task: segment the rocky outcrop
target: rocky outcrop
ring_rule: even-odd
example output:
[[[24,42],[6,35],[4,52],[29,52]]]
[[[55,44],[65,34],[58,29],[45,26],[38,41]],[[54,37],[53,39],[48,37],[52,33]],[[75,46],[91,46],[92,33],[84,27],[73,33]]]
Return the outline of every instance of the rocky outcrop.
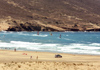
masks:
[[[70,28],[66,27],[61,27],[63,28],[52,25],[49,25],[51,24],[47,25],[42,23],[39,22],[41,21],[35,22],[38,20],[34,20],[36,21],[22,23],[18,23],[17,21],[12,21],[14,22],[10,24],[13,24],[13,26],[9,25],[9,27],[5,30],[8,31],[100,31],[100,28],[87,28],[89,27],[85,28],[80,27],[82,26],[75,25]],[[32,24],[32,22],[33,22],[33,23]]]
[[[93,29],[88,29],[85,31],[100,31],[100,27],[99,29],[95,28]]]
[[[60,29],[56,28],[55,29],[53,25],[52,27],[50,26],[45,26],[45,23],[44,25],[42,24],[38,25],[40,24],[30,23],[29,22],[23,23],[17,23],[15,20],[16,24],[17,25],[12,26],[8,26],[10,27],[5,31],[62,31]]]

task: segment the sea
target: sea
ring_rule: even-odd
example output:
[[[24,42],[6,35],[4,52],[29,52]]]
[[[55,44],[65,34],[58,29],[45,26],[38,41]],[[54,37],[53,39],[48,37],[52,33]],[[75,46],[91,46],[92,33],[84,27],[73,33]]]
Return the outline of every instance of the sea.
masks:
[[[32,51],[47,52],[62,53],[76,54],[95,55],[100,55],[100,32],[39,32],[35,31],[31,32],[13,32],[1,31],[0,34],[0,49],[4,49],[13,50],[16,48],[17,51]]]

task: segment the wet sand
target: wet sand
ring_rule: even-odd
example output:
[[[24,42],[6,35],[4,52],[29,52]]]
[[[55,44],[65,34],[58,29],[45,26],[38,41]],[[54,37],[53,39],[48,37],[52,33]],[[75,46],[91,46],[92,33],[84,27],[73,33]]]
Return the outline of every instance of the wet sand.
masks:
[[[72,54],[58,53],[63,56],[61,57],[63,58],[55,58],[55,54],[59,54],[57,53],[42,52],[38,52],[24,51],[15,51],[17,52],[6,50],[0,50],[0,70],[100,70],[100,56],[90,55],[80,55]]]

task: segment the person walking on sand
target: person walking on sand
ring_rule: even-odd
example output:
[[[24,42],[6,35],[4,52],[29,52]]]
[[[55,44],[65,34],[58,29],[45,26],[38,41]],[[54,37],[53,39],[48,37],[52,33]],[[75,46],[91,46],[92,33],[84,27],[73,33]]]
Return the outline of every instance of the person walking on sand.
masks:
[[[38,56],[36,58],[38,61]]]
[[[32,59],[32,56],[30,56],[30,59]]]
[[[16,48],[14,50],[16,53]]]

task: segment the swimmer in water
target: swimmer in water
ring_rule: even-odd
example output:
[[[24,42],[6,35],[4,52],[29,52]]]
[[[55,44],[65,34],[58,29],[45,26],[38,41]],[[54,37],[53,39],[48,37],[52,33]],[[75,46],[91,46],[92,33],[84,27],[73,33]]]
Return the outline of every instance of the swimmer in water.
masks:
[[[60,39],[61,37],[61,33],[59,37]]]

